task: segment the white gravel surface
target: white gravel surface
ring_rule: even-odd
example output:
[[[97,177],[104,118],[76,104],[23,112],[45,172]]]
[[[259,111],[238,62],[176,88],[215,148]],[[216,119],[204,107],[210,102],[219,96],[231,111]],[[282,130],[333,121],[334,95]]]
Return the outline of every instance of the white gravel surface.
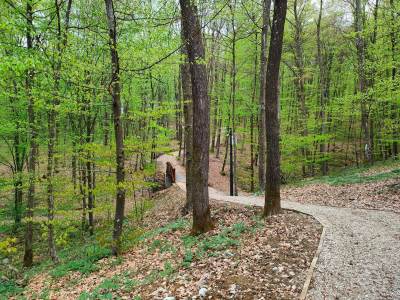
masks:
[[[289,201],[282,201],[282,207],[309,214],[316,218],[324,227],[326,232],[309,291],[306,299],[400,299],[400,215],[395,213],[373,210],[369,210],[342,208],[305,204]],[[240,195],[236,197],[227,196],[225,193],[209,187],[209,195],[211,199],[251,205],[263,206],[264,202],[263,197],[247,196]],[[176,169],[177,184],[185,191],[185,175],[184,170],[173,155],[163,155],[157,160],[163,167],[168,160]]]

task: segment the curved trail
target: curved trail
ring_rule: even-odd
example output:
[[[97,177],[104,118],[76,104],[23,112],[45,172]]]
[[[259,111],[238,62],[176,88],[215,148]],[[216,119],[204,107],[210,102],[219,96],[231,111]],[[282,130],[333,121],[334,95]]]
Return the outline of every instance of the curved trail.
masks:
[[[313,284],[307,295],[307,299],[400,299],[400,215],[395,213],[373,210],[340,208],[299,203],[290,201],[282,201],[282,208],[296,210],[313,216],[324,226],[325,232],[322,242],[322,247],[313,276]],[[217,200],[259,206],[264,206],[264,198],[262,197],[240,195],[235,197],[227,195],[222,191],[209,187],[209,198]],[[161,155],[157,161],[163,168],[168,160],[176,169],[176,184],[185,191],[185,171],[173,155]]]

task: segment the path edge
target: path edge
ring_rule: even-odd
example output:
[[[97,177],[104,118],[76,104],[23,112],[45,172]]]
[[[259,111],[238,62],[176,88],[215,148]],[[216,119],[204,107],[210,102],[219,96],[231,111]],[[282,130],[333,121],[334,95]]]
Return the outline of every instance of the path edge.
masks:
[[[305,280],[302,291],[299,298],[301,300],[307,299],[306,298],[314,272],[319,256],[322,250],[323,245],[326,233],[326,228],[324,225],[322,231],[320,238],[319,244],[317,250],[314,255],[313,259],[309,268],[307,272],[306,280]]]

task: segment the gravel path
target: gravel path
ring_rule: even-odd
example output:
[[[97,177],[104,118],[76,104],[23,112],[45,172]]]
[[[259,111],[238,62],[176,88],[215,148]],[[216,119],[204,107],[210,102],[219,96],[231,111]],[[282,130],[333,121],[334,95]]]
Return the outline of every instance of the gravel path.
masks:
[[[384,211],[341,208],[298,203],[289,201],[282,201],[282,208],[293,209],[314,216],[325,228],[325,235],[321,252],[319,256],[313,278],[312,284],[307,296],[308,299],[400,299],[400,214]],[[264,197],[244,196],[231,197],[222,192],[210,187],[209,194],[211,199],[251,205],[264,206]],[[184,169],[179,163],[174,156],[162,155],[158,160],[162,167],[168,160],[176,169],[177,185],[185,190],[185,174]]]

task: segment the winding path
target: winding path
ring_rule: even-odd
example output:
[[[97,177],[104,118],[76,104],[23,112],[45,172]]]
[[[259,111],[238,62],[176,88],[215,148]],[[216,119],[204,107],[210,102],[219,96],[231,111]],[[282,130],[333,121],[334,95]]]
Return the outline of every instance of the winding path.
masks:
[[[302,212],[313,216],[324,226],[325,232],[322,238],[322,246],[313,275],[313,284],[307,295],[307,299],[400,299],[400,215],[395,213],[373,210],[341,208],[305,204],[289,201],[282,201],[282,207]],[[210,187],[209,192],[210,199],[225,201],[250,205],[263,206],[264,202],[263,197],[241,195],[234,197],[226,195],[225,193]],[[176,184],[185,191],[185,171],[173,155],[163,155],[157,160],[162,167],[169,161],[176,169]]]

